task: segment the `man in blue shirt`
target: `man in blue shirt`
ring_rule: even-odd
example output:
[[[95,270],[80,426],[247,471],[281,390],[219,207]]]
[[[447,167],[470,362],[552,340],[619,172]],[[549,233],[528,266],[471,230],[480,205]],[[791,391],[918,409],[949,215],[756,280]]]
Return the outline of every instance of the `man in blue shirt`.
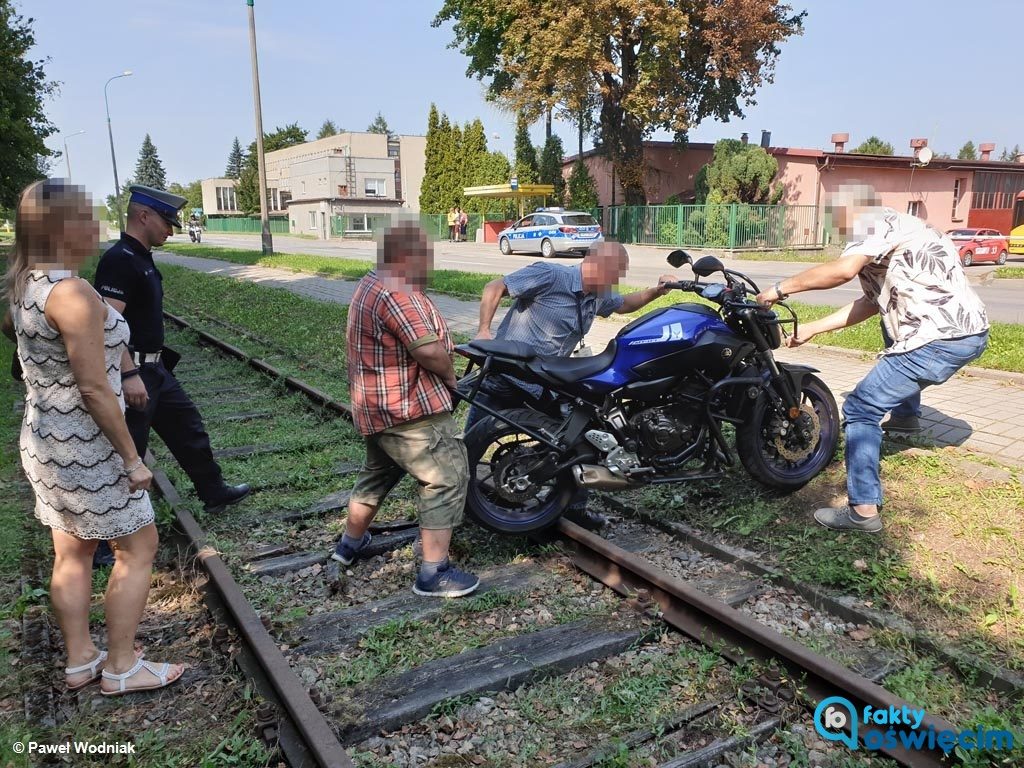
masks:
[[[490,282],[484,288],[480,304],[478,339],[494,338],[527,343],[540,355],[569,356],[576,350],[591,327],[596,316],[607,317],[613,313],[628,314],[643,307],[669,290],[664,284],[678,280],[675,275],[662,275],[657,286],[623,296],[611,290],[627,272],[629,263],[627,251],[620,243],[604,242],[591,249],[579,266],[572,267],[546,262],[538,262]],[[522,407],[524,389],[538,395],[540,388],[502,376],[491,376],[485,382],[479,395],[490,408],[499,409]],[[586,528],[597,529],[605,523],[604,517],[586,510],[587,493],[582,489],[573,499],[565,515]],[[496,334],[492,336],[491,323],[503,296],[509,296],[516,301],[500,324]],[[472,406],[467,418],[466,431],[487,414]]]

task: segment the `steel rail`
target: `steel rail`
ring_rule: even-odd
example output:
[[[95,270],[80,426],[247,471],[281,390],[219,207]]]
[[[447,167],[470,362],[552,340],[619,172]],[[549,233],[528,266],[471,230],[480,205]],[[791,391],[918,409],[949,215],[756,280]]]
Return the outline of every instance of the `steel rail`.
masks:
[[[807,706],[832,696],[843,695],[859,712],[869,705],[880,710],[918,708],[863,676],[819,654],[660,570],[641,558],[562,518],[555,529],[569,545],[574,562],[579,568],[618,593],[625,595],[645,589],[658,604],[666,623],[737,664],[753,660],[781,663],[804,688]],[[164,312],[165,317],[178,326],[195,332],[203,341],[244,362],[254,369],[284,381],[288,388],[304,394],[315,403],[351,418],[350,406],[295,378],[194,326],[183,318]],[[932,746],[913,751],[901,745],[878,750],[908,768],[948,768],[951,757],[932,741]],[[926,714],[918,730],[958,731],[949,721]]]

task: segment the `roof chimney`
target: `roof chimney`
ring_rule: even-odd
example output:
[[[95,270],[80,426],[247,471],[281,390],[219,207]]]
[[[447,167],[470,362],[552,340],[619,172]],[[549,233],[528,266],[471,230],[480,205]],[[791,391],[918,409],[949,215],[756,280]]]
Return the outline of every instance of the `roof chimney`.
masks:
[[[989,161],[991,153],[995,150],[996,146],[995,143],[983,143],[979,145],[980,157],[980,161]]]
[[[767,149],[770,147],[771,139],[771,132],[767,130],[761,130],[761,138],[760,147]]]
[[[910,140],[910,147],[914,150],[919,150],[928,146],[928,138],[915,138]]]
[[[831,141],[834,145],[834,151],[837,153],[843,153],[845,145],[849,140],[849,133],[835,133],[831,135]]]
[[[740,140],[743,145],[747,144],[749,139],[748,134],[747,132],[743,132],[741,135]]]

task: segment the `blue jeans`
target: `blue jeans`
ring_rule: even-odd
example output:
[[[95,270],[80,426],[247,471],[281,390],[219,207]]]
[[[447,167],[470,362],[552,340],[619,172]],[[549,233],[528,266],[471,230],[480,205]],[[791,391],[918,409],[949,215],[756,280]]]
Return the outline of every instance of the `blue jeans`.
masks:
[[[987,332],[957,339],[935,341],[908,352],[884,356],[846,399],[843,408],[845,423],[847,486],[850,505],[882,505],[882,495],[879,468],[882,433],[880,422],[885,413],[920,395],[921,390],[930,385],[943,383],[963,367],[979,357],[984,351],[989,337]]]
[[[921,395],[919,389],[910,396],[890,410],[893,416],[904,417],[921,417]],[[885,349],[892,347],[894,342],[885,329],[884,323],[880,323],[881,331]]]

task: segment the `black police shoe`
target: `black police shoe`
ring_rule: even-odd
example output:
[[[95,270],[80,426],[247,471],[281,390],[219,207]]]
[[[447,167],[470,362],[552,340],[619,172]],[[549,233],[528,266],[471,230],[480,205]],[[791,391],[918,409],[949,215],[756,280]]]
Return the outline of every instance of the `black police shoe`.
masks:
[[[227,506],[237,503],[243,499],[251,493],[251,486],[245,483],[234,486],[223,486],[214,498],[204,501],[204,509],[207,514],[214,514],[223,512]]]
[[[592,511],[586,508],[570,508],[564,511],[562,516],[586,530],[595,531],[600,530],[608,521],[604,515]]]

